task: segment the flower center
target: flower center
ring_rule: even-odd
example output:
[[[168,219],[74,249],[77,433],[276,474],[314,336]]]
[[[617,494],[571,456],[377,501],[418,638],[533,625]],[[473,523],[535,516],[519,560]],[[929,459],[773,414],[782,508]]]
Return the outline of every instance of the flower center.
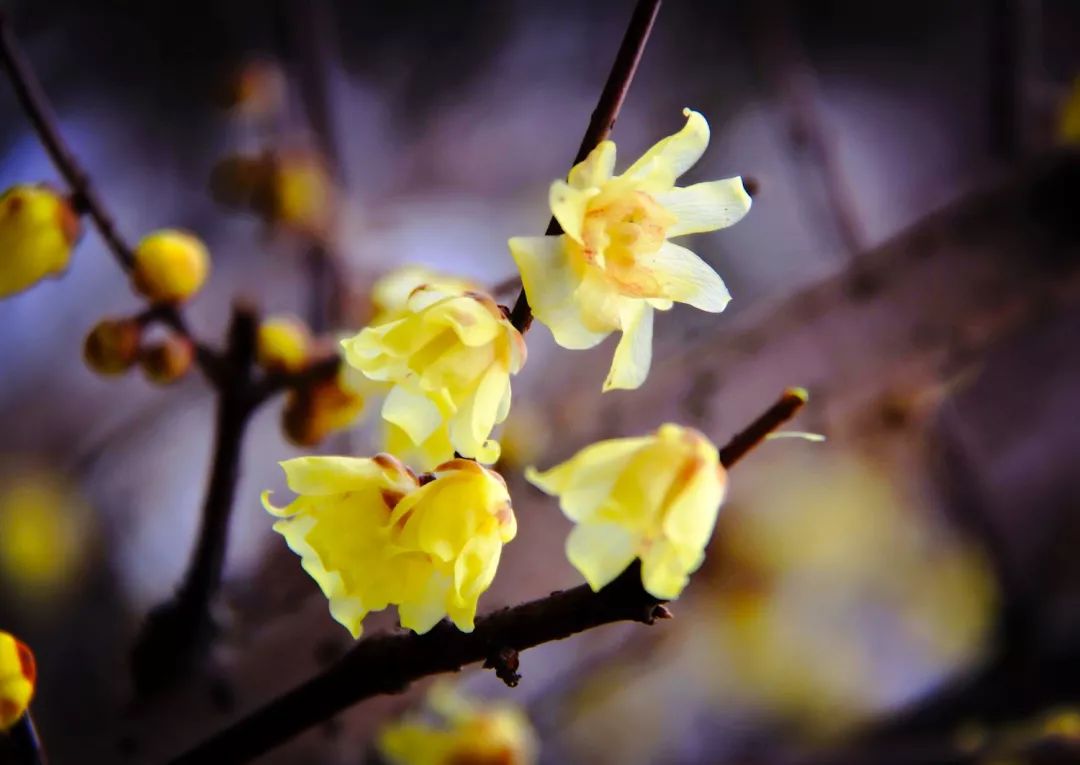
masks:
[[[593,201],[587,211],[582,231],[583,255],[587,262],[600,268],[605,275],[622,294],[639,297],[656,296],[658,285],[651,271],[642,265],[641,258],[657,251],[665,243],[667,229],[676,222],[676,217],[646,193],[639,191],[627,191],[607,200],[603,194]]]

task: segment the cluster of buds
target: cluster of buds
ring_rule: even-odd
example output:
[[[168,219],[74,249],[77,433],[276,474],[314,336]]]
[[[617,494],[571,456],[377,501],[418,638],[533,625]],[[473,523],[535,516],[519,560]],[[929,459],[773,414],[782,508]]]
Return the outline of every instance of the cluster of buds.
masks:
[[[108,317],[98,322],[91,330],[84,343],[84,358],[88,366],[97,373],[108,376],[123,374],[137,364],[150,382],[164,385],[180,380],[192,367],[197,353],[193,341],[184,334],[170,333],[161,341],[145,342],[145,331],[154,314],[152,310],[133,317]],[[209,255],[205,246],[193,235],[175,230],[160,230],[144,238],[135,249],[131,278],[134,289],[155,306],[173,306],[190,299],[204,284],[209,271]]]

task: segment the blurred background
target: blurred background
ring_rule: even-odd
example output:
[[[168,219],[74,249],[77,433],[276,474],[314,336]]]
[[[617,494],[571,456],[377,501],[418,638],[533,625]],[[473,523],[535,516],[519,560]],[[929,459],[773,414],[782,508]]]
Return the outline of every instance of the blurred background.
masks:
[[[1080,165],[1080,5],[1073,0],[964,0],[896,3],[672,0],[665,5],[615,131],[622,166],[681,125],[685,105],[706,114],[713,140],[691,181],[746,175],[756,187],[753,210],[740,224],[689,243],[724,276],[735,300],[719,317],[680,307],[658,317],[652,376],[639,392],[599,393],[614,341],[588,352],[565,352],[536,324],[504,437],[504,465],[521,527],[480,610],[521,602],[581,582],[561,552],[569,522],[519,478],[525,464],[550,465],[592,440],[643,433],[670,419],[696,426],[721,444],[792,384],[810,389],[810,403],[793,428],[826,434],[828,441],[771,440],[737,468],[710,555],[667,623],[608,627],[522,655],[522,684],[512,691],[480,669],[458,678],[469,694],[518,703],[533,722],[543,763],[720,763],[1080,761],[1080,571],[1079,309]],[[194,230],[212,251],[213,277],[187,313],[198,336],[222,339],[232,297],[250,297],[265,313],[294,313],[325,334],[358,330],[371,315],[371,283],[398,265],[419,264],[494,286],[515,275],[505,239],[543,231],[549,182],[566,173],[633,8],[630,0],[415,3],[309,0],[159,3],[13,0],[4,6],[72,145],[130,240],[167,225]],[[213,394],[197,373],[165,389],[132,375],[98,378],[80,360],[84,335],[101,316],[133,314],[141,305],[94,231],[88,229],[65,276],[0,303],[0,626],[34,647],[41,676],[34,714],[54,763],[159,762],[331,663],[350,643],[257,502],[260,490],[284,486],[277,460],[314,451],[291,446],[281,433],[281,401],[263,407],[247,433],[218,616],[224,628],[207,665],[162,696],[134,701],[128,653],[148,610],[173,595],[193,546],[212,444]],[[422,700],[423,684],[403,695],[368,701],[263,758],[266,763],[372,762],[375,731]],[[0,189],[21,182],[61,182],[6,83],[0,87]],[[370,454],[379,402],[372,397],[364,417],[317,450]],[[395,628],[392,614],[370,618],[368,630]]]

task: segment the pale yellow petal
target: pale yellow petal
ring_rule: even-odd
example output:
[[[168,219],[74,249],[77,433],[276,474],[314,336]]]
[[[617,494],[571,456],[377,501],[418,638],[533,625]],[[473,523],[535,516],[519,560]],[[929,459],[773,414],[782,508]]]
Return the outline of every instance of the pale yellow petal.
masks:
[[[473,395],[450,422],[450,438],[455,447],[464,457],[476,457],[488,440],[495,425],[501,404],[510,385],[508,372],[494,363],[484,374]]]
[[[586,523],[577,524],[571,531],[566,542],[566,552],[568,560],[582,575],[593,590],[598,591],[619,576],[630,564],[636,555],[636,539],[624,526],[613,523]]]
[[[574,166],[569,173],[568,180],[571,186],[580,189],[599,187],[605,182],[611,179],[616,159],[616,146],[613,141],[605,140],[596,146],[582,162]]]
[[[717,462],[706,462],[697,469],[683,488],[674,498],[667,509],[663,525],[664,533],[674,544],[703,550],[713,533],[719,508],[724,498],[726,487],[726,475]]]
[[[395,425],[409,437],[414,444],[422,444],[443,425],[443,416],[436,404],[427,397],[398,384],[391,391],[385,400],[382,409],[382,418]]]
[[[580,243],[582,239],[582,231],[589,200],[598,193],[598,189],[580,189],[558,179],[552,185],[549,192],[549,203],[553,214],[567,236]]]
[[[528,481],[546,493],[558,496],[561,509],[572,520],[580,522],[588,520],[609,497],[622,472],[640,449],[651,442],[650,437],[637,437],[605,440],[584,448],[568,460],[543,473],[529,466],[524,473]]]
[[[399,619],[402,627],[412,630],[418,634],[426,634],[447,614],[447,598],[452,585],[452,578],[444,573],[433,570],[421,595],[413,600],[398,605]]]
[[[438,323],[452,328],[460,342],[470,347],[479,347],[491,343],[503,330],[500,323],[480,301],[470,296],[461,296],[446,299],[424,314],[424,321]]]
[[[376,464],[372,459],[341,456],[307,456],[286,460],[279,463],[284,470],[289,488],[297,494],[314,495],[338,494],[379,483],[383,481],[384,468]]]
[[[614,389],[635,389],[641,386],[647,377],[651,365],[652,351],[653,310],[644,300],[638,300],[624,311],[624,323],[621,338],[616,348],[611,367],[603,388],[604,392]]]
[[[693,306],[701,310],[716,313],[723,311],[731,300],[731,296],[720,276],[706,263],[692,251],[671,242],[666,242],[654,253],[642,256],[638,263],[653,272],[660,286],[662,297]]]
[[[509,240],[510,251],[521,273],[523,284],[535,317],[549,328],[558,344],[567,349],[584,349],[597,346],[612,330],[592,331],[584,325],[580,307],[575,294],[581,283],[581,276],[575,271],[563,237],[516,237]]]
[[[643,176],[653,170],[654,165],[668,166],[676,178],[684,173],[698,161],[708,145],[710,134],[708,123],[700,113],[685,108],[683,113],[687,118],[687,123],[679,132],[663,139],[651,148],[624,173],[623,177]]]
[[[655,200],[678,218],[677,222],[667,228],[667,237],[673,237],[711,231],[731,226],[743,218],[750,210],[752,201],[739,176],[722,180],[700,183],[656,195]]]
[[[642,580],[645,590],[655,597],[664,600],[673,600],[679,596],[689,581],[689,573],[700,565],[700,559],[693,565],[688,566],[676,548],[665,540],[655,540],[642,557]]]

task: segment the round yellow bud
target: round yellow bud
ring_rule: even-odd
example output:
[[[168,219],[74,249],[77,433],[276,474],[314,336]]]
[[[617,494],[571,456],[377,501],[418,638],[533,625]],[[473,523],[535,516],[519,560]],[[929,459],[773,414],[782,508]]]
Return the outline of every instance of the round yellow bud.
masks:
[[[116,319],[108,318],[95,325],[86,338],[83,351],[85,363],[94,371],[103,375],[117,375],[125,372],[132,367],[138,358],[142,331],[142,325],[137,320],[129,318]]]
[[[0,732],[7,731],[21,718],[28,708],[34,692],[36,681],[36,673],[34,657],[29,648],[9,633],[0,631]]]
[[[269,216],[271,220],[289,230],[315,237],[324,236],[332,226],[336,199],[334,183],[324,161],[317,153],[300,149],[280,152],[274,159],[274,172],[269,197],[270,205]]]
[[[295,445],[305,447],[315,446],[333,432],[348,427],[363,410],[364,398],[343,386],[338,376],[329,380],[317,382],[307,387],[289,392],[282,414],[282,427],[287,438]]]
[[[142,349],[139,355],[140,366],[147,379],[156,384],[165,385],[174,382],[184,376],[192,367],[195,356],[195,348],[190,339],[177,335],[171,335],[164,341]]]
[[[132,277],[135,289],[152,302],[176,303],[188,299],[202,287],[209,273],[209,254],[203,243],[192,234],[172,229],[166,229],[149,234],[137,246],[134,253],[135,263]]]
[[[290,316],[279,316],[266,319],[259,326],[257,338],[257,361],[264,368],[271,371],[294,372],[303,368],[307,362],[310,342],[310,334],[305,324],[297,318]]]
[[[65,271],[70,260],[71,249],[81,233],[79,219],[65,198],[46,186],[17,185],[0,194],[0,299],[25,290],[45,278],[57,276]]]

